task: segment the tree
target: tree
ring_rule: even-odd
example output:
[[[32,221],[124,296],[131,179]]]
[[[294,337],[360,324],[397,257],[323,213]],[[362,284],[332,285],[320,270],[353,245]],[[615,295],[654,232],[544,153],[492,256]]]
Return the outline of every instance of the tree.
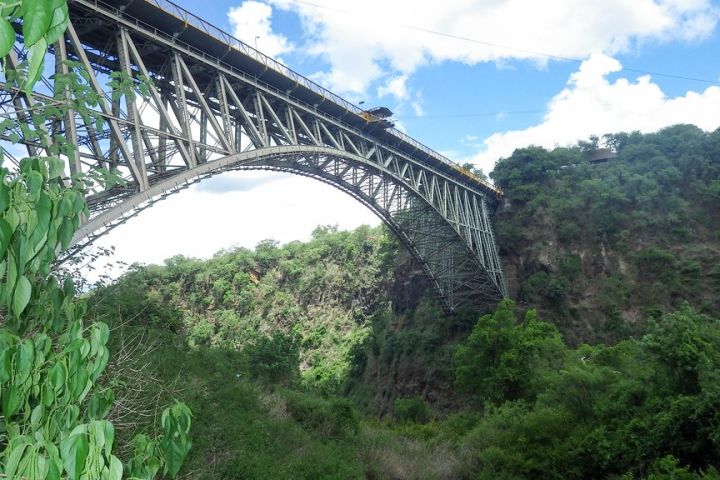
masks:
[[[467,340],[458,349],[455,356],[455,380],[458,387],[486,403],[500,403],[504,401],[534,397],[535,383],[543,369],[560,364],[566,349],[556,329],[552,324],[538,320],[534,310],[527,311],[524,323],[518,324],[515,319],[514,303],[507,300],[501,303],[493,314],[485,315],[479,319]]]

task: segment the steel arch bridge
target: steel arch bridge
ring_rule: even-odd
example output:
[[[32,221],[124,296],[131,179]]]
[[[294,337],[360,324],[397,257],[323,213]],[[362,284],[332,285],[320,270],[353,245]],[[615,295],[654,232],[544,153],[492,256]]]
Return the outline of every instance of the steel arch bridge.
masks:
[[[55,72],[66,73],[71,59],[87,69],[89,88],[101,98],[97,111],[106,122],[99,126],[70,110],[61,122],[41,126],[49,132],[65,136],[67,141],[79,146],[78,153],[69,159],[71,174],[99,167],[119,170],[126,178],[126,185],[87,195],[91,216],[73,238],[74,249],[81,249],[93,240],[159,200],[205,178],[231,170],[263,169],[293,173],[323,181],[345,192],[371,209],[388,225],[417,260],[431,280],[444,307],[451,311],[462,305],[484,305],[508,295],[490,219],[501,193],[495,188],[399,131],[369,120],[362,110],[166,0],[70,0],[70,24],[64,37],[50,48]],[[2,137],[20,136],[30,155],[36,155],[41,146],[24,137],[21,124],[27,120],[35,98],[43,95],[42,85],[34,95],[24,95],[7,87],[0,95],[0,116],[13,120],[18,128],[6,130]],[[117,96],[118,78],[141,79],[148,88],[145,96],[134,98]],[[19,44],[7,59],[12,67],[27,56]]]

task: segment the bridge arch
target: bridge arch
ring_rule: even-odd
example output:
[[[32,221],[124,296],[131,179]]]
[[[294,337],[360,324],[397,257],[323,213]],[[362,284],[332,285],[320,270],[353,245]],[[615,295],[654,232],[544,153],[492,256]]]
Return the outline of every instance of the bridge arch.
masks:
[[[47,132],[63,132],[69,144],[79,147],[68,161],[71,175],[86,173],[99,168],[118,172],[128,183],[88,195],[91,214],[74,239],[73,247],[76,251],[142,209],[200,180],[229,170],[266,169],[291,172],[321,180],[349,194],[378,214],[394,231],[430,277],[445,308],[451,311],[462,304],[484,305],[508,294],[489,217],[503,192],[414,139],[388,125],[372,121],[363,110],[179,8],[155,2],[75,0],[69,4],[70,21],[66,32],[53,46],[46,72],[68,73],[68,59],[85,67],[87,87],[98,101],[93,107],[102,122],[95,122],[71,109],[58,119],[39,127]],[[0,90],[0,119],[12,121],[3,139],[19,137],[32,157],[39,148],[22,128],[37,99],[55,101],[41,90],[17,97],[12,89]],[[115,72],[135,81],[144,93],[133,98],[119,82],[102,83]],[[36,85],[52,84],[50,78]],[[11,53],[9,61],[18,63]]]
[[[301,145],[267,147],[231,155],[179,172],[168,178],[156,178],[154,183],[142,192],[132,191],[120,198],[116,193],[109,196],[115,200],[111,204],[103,203],[108,194],[88,198],[89,206],[103,209],[81,227],[73,239],[73,249],[79,250],[116,226],[168,196],[212,176],[234,170],[268,170],[293,173],[324,182],[351,196],[375,213],[395,234],[417,261],[430,280],[444,309],[451,311],[463,304],[480,305],[497,300],[505,293],[500,266],[495,262],[497,257],[486,205],[475,197],[451,198],[432,188],[425,179],[410,179],[363,156],[328,147]],[[456,222],[450,221],[453,216],[462,219]]]

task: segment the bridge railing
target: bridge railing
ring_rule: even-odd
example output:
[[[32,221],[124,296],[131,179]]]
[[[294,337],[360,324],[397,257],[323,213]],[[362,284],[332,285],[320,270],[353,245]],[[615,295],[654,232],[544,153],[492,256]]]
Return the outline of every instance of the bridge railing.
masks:
[[[191,25],[211,36],[238,50],[262,64],[290,78],[299,84],[354,113],[359,114],[363,110],[306,77],[294,71],[282,63],[273,58],[266,55],[230,34],[186,10],[169,0],[144,0],[172,14],[187,24]]]
[[[302,75],[294,71],[285,65],[253,48],[232,35],[213,25],[176,4],[170,0],[143,0],[169,13],[181,20],[187,25],[191,25],[199,30],[250,57],[269,68],[290,78],[299,84],[328,100],[359,116],[364,110]],[[449,166],[461,174],[478,183],[497,194],[502,194],[501,190],[490,183],[473,174],[441,154],[395,128],[385,130],[405,143],[433,158]],[[117,10],[101,0],[86,0],[91,3],[112,10]],[[139,19],[132,18],[139,24],[151,29],[157,34],[163,34],[155,28]],[[196,48],[181,42],[187,47],[206,57],[205,53],[200,51]],[[283,94],[276,88],[266,85],[278,93]],[[234,67],[228,65],[231,69],[237,71]],[[172,42],[179,42],[174,37]],[[128,14],[120,13],[127,18]]]

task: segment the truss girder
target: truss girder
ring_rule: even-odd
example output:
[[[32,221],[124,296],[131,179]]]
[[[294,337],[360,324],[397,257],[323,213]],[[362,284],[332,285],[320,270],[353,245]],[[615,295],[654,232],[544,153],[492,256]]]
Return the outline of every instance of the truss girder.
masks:
[[[377,214],[396,234],[417,260],[432,281],[443,305],[450,311],[463,304],[486,304],[498,299],[503,291],[502,275],[495,245],[487,245],[489,220],[488,210],[481,207],[486,201],[482,198],[473,197],[474,203],[464,202],[456,208],[464,219],[480,214],[480,219],[463,224],[443,215],[439,207],[441,203],[437,195],[435,203],[430,201],[425,190],[416,187],[401,176],[403,168],[384,167],[359,156],[327,147],[305,146],[273,146],[236,154],[183,171],[156,184],[146,191],[133,193],[123,200],[99,212],[79,231],[74,240],[78,249],[163,198],[206,178],[223,172],[235,170],[262,169],[290,172],[321,180],[353,196]],[[473,245],[484,247],[480,254],[472,249]],[[488,257],[495,258],[495,262],[488,261]]]
[[[52,48],[57,71],[65,71],[64,60],[75,60],[89,71],[89,87],[101,97],[97,112],[106,122],[101,130],[70,110],[60,129],[81,145],[79,158],[70,162],[73,171],[104,167],[117,168],[125,178],[127,185],[88,195],[92,216],[76,235],[75,244],[80,247],[154,202],[197,181],[228,170],[258,168],[292,172],[321,180],[343,190],[369,207],[391,227],[423,267],[434,284],[445,307],[451,310],[462,304],[482,304],[505,296],[507,292],[490,220],[497,199],[483,186],[459,179],[445,166],[399,148],[380,134],[344,123],[341,116],[330,115],[292,95],[292,91],[279,91],[209,55],[176,41],[174,36],[151,28],[93,0],[72,0],[84,9],[84,15],[113,26],[114,33],[101,51],[89,45],[72,17],[66,36]],[[0,117],[10,118],[19,126],[25,119],[29,99],[5,95],[0,98]],[[109,82],[111,72],[119,72],[132,83],[147,85],[147,95],[127,96],[119,102],[118,82]],[[28,141],[28,152],[36,152],[37,146]],[[165,52],[160,58],[147,52]]]

